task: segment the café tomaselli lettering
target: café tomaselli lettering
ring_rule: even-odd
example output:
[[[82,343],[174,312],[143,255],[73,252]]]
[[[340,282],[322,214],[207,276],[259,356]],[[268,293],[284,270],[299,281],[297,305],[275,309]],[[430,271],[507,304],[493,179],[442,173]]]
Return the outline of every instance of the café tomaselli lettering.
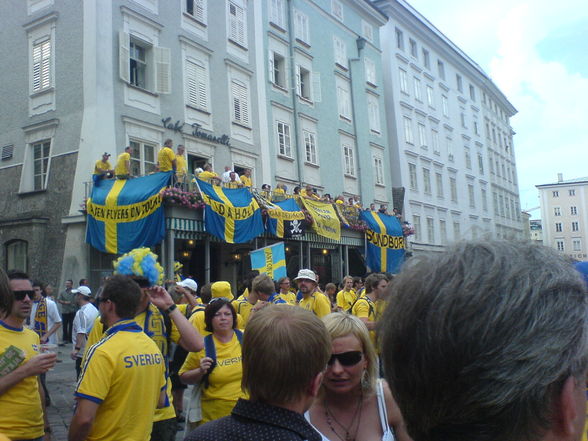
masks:
[[[212,134],[207,133],[201,130],[202,125],[194,123],[189,126],[192,129],[187,133],[193,136],[206,140],[210,142],[225,145],[230,147],[230,137],[224,133],[222,136],[216,136]],[[185,123],[177,119],[174,123],[170,117],[160,119],[164,128],[172,130],[177,133],[185,133],[184,131]]]

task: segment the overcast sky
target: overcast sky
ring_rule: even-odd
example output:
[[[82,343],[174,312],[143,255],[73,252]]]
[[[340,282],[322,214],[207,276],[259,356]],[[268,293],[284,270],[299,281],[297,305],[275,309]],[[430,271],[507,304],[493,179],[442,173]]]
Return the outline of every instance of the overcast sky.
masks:
[[[588,176],[588,2],[584,0],[496,0],[489,2],[478,0],[408,0],[410,4],[481,66],[519,112],[510,121],[516,133],[514,140],[522,210],[539,206],[538,192],[534,185],[557,182],[557,173],[562,172],[565,180]],[[540,218],[540,210],[531,211],[532,218]]]

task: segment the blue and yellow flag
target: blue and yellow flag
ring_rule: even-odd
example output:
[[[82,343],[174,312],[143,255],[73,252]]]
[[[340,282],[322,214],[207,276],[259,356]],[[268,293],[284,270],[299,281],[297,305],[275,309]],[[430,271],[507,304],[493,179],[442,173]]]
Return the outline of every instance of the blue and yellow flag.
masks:
[[[256,250],[250,252],[251,266],[252,270],[257,270],[261,273],[268,274],[272,279],[277,280],[282,277],[286,277],[287,275],[285,256],[285,249],[283,241],[275,244]]]
[[[366,232],[366,247],[367,265],[371,271],[375,271],[393,273],[397,273],[404,260],[405,248],[405,240],[403,234],[402,227],[399,221],[395,216],[391,216],[376,212],[364,211],[360,215],[361,219],[366,222],[368,229]]]
[[[294,199],[287,199],[283,201],[273,203],[273,208],[268,208],[267,211],[268,218],[267,223],[267,231],[276,236],[282,238],[300,237],[304,234],[306,225],[304,212],[300,208]]]
[[[101,251],[113,254],[125,253],[135,248],[142,247],[149,247],[157,244],[165,238],[165,218],[160,191],[167,186],[171,176],[171,172],[161,172],[150,175],[127,180],[103,180],[99,186],[94,186],[91,197],[86,204],[88,216],[87,223],[86,242]]]
[[[232,189],[210,184],[197,178],[197,182],[205,205],[204,219],[205,223],[205,230],[228,243],[243,243],[248,242],[264,232],[263,222],[260,207],[248,188],[240,188]]]

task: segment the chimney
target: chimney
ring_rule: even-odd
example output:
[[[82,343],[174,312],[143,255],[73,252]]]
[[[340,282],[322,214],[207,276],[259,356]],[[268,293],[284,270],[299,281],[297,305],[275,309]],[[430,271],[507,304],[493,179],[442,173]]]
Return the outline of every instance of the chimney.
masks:
[[[558,179],[558,183],[564,182],[563,181],[563,173],[558,173],[557,175]]]

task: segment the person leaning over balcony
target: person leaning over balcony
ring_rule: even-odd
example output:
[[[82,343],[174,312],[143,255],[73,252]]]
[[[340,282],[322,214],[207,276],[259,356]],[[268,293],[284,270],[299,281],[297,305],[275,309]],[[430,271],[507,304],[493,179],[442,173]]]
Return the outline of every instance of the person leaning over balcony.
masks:
[[[93,175],[93,181],[94,185],[98,186],[101,180],[105,178],[110,178],[113,176],[114,172],[110,163],[109,164],[110,153],[104,152],[101,159],[95,162],[95,165]]]
[[[240,180],[244,187],[252,187],[251,172],[253,171],[250,169],[245,169],[244,173],[240,176]]]
[[[117,179],[129,179],[131,175],[130,161],[132,149],[130,146],[126,146],[123,153],[118,156],[117,161],[115,168],[115,175]]]
[[[176,156],[172,149],[173,142],[171,139],[167,139],[162,147],[158,153],[158,170],[162,172],[176,171],[177,167],[177,163]]]
[[[210,163],[206,163],[203,168],[204,170],[198,174],[197,178],[208,182],[219,184],[221,182],[217,173],[213,171],[212,165]]]

